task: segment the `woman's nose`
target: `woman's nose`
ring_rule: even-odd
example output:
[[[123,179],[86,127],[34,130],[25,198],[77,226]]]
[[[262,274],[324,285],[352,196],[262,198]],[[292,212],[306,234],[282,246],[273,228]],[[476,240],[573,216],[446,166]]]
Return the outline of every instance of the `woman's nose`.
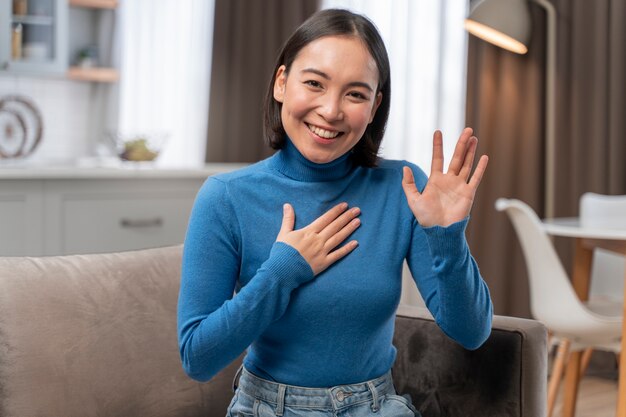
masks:
[[[322,101],[320,104],[319,113],[326,121],[342,120],[344,116],[342,106],[342,102],[340,98],[327,96]]]

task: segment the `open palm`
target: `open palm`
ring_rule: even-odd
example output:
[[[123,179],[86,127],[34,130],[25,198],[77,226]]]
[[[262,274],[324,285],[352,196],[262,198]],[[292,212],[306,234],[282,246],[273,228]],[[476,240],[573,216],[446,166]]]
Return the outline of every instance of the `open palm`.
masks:
[[[471,128],[465,128],[462,133],[456,145],[452,159],[446,173],[443,172],[444,159],[442,134],[439,130],[434,133],[431,172],[425,188],[421,193],[417,189],[412,171],[409,167],[404,167],[402,185],[410,208],[419,223],[425,227],[436,226],[447,226],[463,219],[469,215],[473,203],[474,197],[488,163],[488,156],[482,155],[472,176],[471,174],[478,141]]]

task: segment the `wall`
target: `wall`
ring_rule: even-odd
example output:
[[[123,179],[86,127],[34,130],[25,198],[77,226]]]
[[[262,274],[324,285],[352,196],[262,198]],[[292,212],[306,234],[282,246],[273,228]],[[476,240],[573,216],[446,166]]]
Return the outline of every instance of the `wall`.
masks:
[[[90,83],[86,83],[52,78],[40,78],[5,75],[0,75],[0,96],[17,94],[29,97],[39,109],[42,115],[44,128],[41,143],[29,160],[33,162],[64,162],[93,153],[95,140],[97,135],[93,133],[91,114],[93,106],[94,87]]]

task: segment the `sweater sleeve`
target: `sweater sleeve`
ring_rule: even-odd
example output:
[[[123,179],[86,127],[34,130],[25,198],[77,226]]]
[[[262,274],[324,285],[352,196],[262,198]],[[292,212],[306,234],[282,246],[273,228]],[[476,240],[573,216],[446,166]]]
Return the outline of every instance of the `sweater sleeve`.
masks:
[[[477,264],[471,255],[465,236],[465,230],[469,217],[446,227],[437,226],[423,227],[413,218],[411,243],[407,259],[408,265],[420,292],[429,310],[442,330],[449,336],[467,349],[476,349],[484,343],[490,334],[493,312],[493,308],[488,288],[481,276]],[[419,189],[423,189],[427,179],[424,173],[418,168],[414,170]]]
[[[238,223],[235,210],[226,184],[218,179],[209,178],[198,194],[191,213],[183,251],[182,272],[178,304],[178,343],[184,370],[191,378],[206,382],[235,359],[273,322],[282,316],[289,302],[291,292],[303,283],[315,278],[313,272],[308,264],[294,248],[283,243],[274,243],[268,258],[257,271],[255,276],[233,296],[239,275],[241,246]]]

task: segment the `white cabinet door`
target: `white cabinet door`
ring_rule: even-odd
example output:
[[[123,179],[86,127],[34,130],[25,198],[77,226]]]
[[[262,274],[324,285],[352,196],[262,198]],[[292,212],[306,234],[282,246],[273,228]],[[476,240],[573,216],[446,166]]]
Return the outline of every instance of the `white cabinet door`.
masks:
[[[188,219],[196,193],[204,180],[134,179],[132,180],[92,180],[50,181],[46,190],[47,211],[46,232],[46,253],[51,254],[78,254],[138,249],[178,244],[183,243]]]
[[[0,0],[0,73],[5,72],[18,74],[45,75],[64,75],[67,69],[67,24],[68,6],[66,0],[30,0],[26,1]]]
[[[18,256],[29,255],[34,256],[43,255],[43,195],[42,191],[43,185],[42,181],[20,180],[2,181],[0,188],[0,256]]]

